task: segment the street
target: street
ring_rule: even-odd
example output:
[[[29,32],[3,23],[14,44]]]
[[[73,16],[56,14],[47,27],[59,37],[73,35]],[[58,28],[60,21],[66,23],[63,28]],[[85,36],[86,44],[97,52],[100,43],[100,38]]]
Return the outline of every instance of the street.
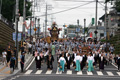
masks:
[[[41,68],[41,70],[36,70],[36,65],[34,60],[33,62],[27,70],[23,73],[20,72],[15,75],[16,76],[9,77],[3,80],[24,80],[28,79],[29,80],[67,80],[65,79],[70,80],[80,80],[78,79],[86,80],[90,79],[91,80],[93,79],[98,80],[102,79],[103,80],[111,80],[115,79],[118,80],[120,77],[120,72],[117,71],[117,68],[116,68],[112,65],[111,64],[107,66],[105,66],[105,70],[103,71],[99,71],[98,67],[97,69],[96,67],[93,72],[88,72],[86,66],[83,71],[77,72],[75,70],[71,65],[71,69],[69,70],[65,69],[65,71],[63,73],[59,72],[58,71],[57,64],[57,60],[55,59],[54,63],[53,66],[54,64],[53,70],[47,70],[47,65],[44,63]],[[55,55],[54,58],[56,58],[56,57]]]

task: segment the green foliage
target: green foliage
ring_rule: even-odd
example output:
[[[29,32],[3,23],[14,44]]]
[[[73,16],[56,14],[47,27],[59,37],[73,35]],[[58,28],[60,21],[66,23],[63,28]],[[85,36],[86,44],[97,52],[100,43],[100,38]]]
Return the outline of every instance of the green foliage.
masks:
[[[118,0],[115,2],[116,8],[116,9],[119,13],[120,11],[120,0]]]
[[[15,17],[15,10],[16,6],[15,8],[16,4],[16,0],[2,0],[2,15],[10,21],[12,21]],[[26,6],[26,16],[31,16],[32,14],[29,10],[32,5],[31,2],[27,2],[25,3],[29,6]],[[22,17],[23,15],[23,0],[19,0],[19,12]]]
[[[12,21],[13,17],[14,17],[15,9],[15,0],[2,0],[2,15],[9,20]]]
[[[114,44],[113,45],[115,49],[114,53],[117,54],[119,54],[120,52],[120,34],[118,34],[116,35],[109,40],[110,44]]]

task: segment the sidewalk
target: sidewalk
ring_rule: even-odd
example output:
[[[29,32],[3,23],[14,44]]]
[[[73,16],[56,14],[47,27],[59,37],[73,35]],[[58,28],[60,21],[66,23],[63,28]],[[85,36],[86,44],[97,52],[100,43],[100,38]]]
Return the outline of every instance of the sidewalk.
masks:
[[[18,69],[15,69],[14,73],[10,74],[10,68],[5,66],[6,65],[0,64],[0,80],[5,78],[9,76],[15,75],[17,73],[21,70],[20,65],[20,58],[21,52],[19,52],[18,55]],[[27,66],[32,58],[33,58],[32,54],[26,54],[25,57],[25,67],[27,67]]]

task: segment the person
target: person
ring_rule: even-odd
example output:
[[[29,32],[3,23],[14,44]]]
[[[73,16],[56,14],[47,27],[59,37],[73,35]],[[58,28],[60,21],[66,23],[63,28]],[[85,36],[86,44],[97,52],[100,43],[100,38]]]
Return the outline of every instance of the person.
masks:
[[[100,58],[99,56],[99,70],[104,70],[104,69],[105,57],[104,59],[103,55],[102,53]]]
[[[83,51],[83,55],[82,56],[83,58],[81,64],[81,70],[83,70],[83,68],[84,68],[86,64],[87,58],[85,51]]]
[[[47,54],[47,68],[49,69],[53,69],[53,65],[54,59],[53,54],[52,56],[51,51],[48,56]]]
[[[16,58],[16,53],[17,51],[15,46],[13,53],[14,51],[14,55]]]
[[[119,56],[117,60],[118,70],[119,72],[120,70],[120,53]]]
[[[10,73],[13,73],[15,68],[16,62],[16,57],[15,59],[14,54],[12,54],[12,57],[10,59]]]
[[[52,48],[52,55],[55,55],[55,45],[52,45],[51,50]]]
[[[64,72],[64,68],[65,68],[66,61],[64,57],[64,54],[62,54],[62,55],[58,61],[59,67],[59,71],[60,71]]]
[[[24,49],[24,45],[22,45],[20,49],[21,51],[21,55],[23,53],[25,48]]]
[[[7,53],[5,49],[4,49],[2,53],[2,54],[3,66],[5,62],[6,67],[7,65],[6,57]]]
[[[75,64],[76,64],[75,69],[75,71],[81,71],[81,66],[80,65],[83,58],[81,57],[79,53],[77,53],[77,55],[74,60]]]
[[[36,49],[34,55],[35,57],[39,54],[37,50]]]
[[[70,69],[70,67],[72,60],[69,52],[66,58],[67,68],[68,69]]]
[[[21,68],[21,72],[23,72],[24,68],[25,56],[25,52],[23,52],[20,57],[20,62]]]
[[[40,55],[38,53],[36,57],[35,56],[36,65],[36,69],[41,69],[41,63],[42,59]]]
[[[87,59],[88,67],[88,72],[90,72],[94,70],[93,66],[94,60],[94,58],[91,53],[90,53]]]
[[[11,50],[10,46],[8,46],[7,55],[7,64],[9,68],[9,63],[11,56]]]

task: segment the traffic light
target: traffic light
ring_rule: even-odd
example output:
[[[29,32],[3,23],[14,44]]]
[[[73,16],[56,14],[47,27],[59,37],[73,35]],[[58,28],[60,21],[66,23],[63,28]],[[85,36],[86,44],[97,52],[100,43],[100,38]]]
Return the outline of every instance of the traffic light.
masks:
[[[92,19],[92,25],[93,25],[95,20],[94,19],[93,17]]]

